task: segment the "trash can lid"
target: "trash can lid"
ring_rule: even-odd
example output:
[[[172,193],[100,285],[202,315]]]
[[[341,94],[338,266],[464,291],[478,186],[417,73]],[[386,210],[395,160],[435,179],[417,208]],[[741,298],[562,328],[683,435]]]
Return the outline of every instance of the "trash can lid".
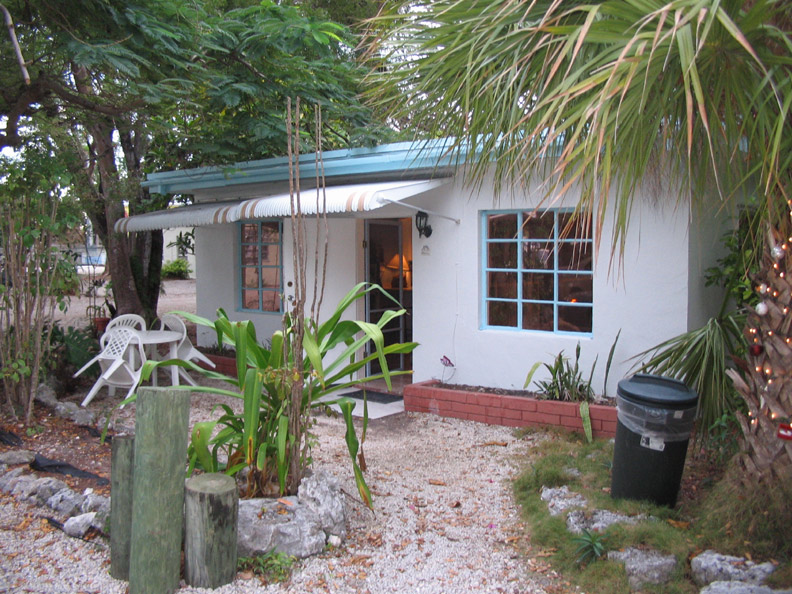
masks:
[[[631,377],[621,380],[618,384],[617,395],[637,404],[653,404],[661,408],[672,409],[683,409],[695,406],[699,396],[682,381],[667,377],[648,374],[636,374]]]

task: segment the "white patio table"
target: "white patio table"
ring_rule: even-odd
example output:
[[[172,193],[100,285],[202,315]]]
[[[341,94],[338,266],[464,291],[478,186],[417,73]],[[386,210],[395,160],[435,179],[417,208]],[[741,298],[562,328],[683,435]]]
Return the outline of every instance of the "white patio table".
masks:
[[[146,330],[144,331],[138,331],[141,341],[144,346],[154,346],[162,344],[168,344],[169,348],[169,359],[177,359],[177,348],[179,343],[183,337],[181,333],[167,330]],[[178,366],[171,366],[170,370],[171,374],[171,381],[172,385],[179,385]],[[157,373],[152,373],[152,385],[157,386]]]

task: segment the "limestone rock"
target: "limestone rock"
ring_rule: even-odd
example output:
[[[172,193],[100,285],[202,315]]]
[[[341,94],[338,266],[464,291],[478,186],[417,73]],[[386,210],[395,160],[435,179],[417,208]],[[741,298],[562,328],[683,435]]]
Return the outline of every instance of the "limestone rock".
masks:
[[[734,581],[757,585],[762,583],[774,570],[775,566],[769,562],[758,564],[744,558],[720,554],[710,549],[691,559],[691,568],[694,581],[700,586],[706,585],[718,581]]]
[[[96,512],[90,512],[71,517],[67,519],[63,526],[63,529],[66,534],[72,537],[82,538],[92,526]]]
[[[758,585],[735,581],[718,581],[712,583],[700,590],[700,594],[777,594],[779,593],[765,586]]]
[[[16,482],[25,472],[26,468],[24,467],[19,467],[6,472],[0,477],[0,490],[7,493],[11,492]]]
[[[346,513],[340,483],[336,477],[326,471],[320,470],[302,480],[298,490],[299,501],[317,514],[320,520],[322,529],[327,536],[333,535],[337,536],[342,540],[346,538]]]
[[[47,500],[60,490],[68,488],[66,483],[53,477],[44,477],[36,480],[35,503],[40,506],[46,505]]]
[[[35,459],[35,452],[29,450],[19,449],[17,450],[11,450],[0,453],[0,463],[9,465],[28,464]]]
[[[607,559],[624,563],[625,569],[631,589],[636,590],[641,588],[646,584],[662,584],[667,582],[677,567],[677,562],[674,555],[665,555],[653,550],[644,550],[633,548],[629,548],[622,551],[610,551]]]
[[[567,517],[567,528],[571,533],[580,534],[585,530],[600,532],[604,532],[611,524],[621,523],[633,525],[641,521],[646,519],[646,515],[629,516],[605,510],[596,510],[588,516],[583,510],[572,510]]]
[[[46,505],[52,509],[67,517],[71,517],[80,513],[80,509],[86,497],[67,488],[63,488],[47,500]]]
[[[541,499],[547,503],[550,514],[554,516],[560,515],[570,508],[579,507],[584,507],[587,503],[585,498],[578,494],[569,491],[568,487],[564,486],[556,488],[551,488],[543,486],[540,495]]]
[[[16,480],[10,493],[15,496],[26,500],[29,499],[33,499],[35,496],[36,483],[37,477],[33,475],[21,475]]]
[[[104,508],[96,512],[92,521],[91,526],[100,532],[104,533],[109,532],[105,529],[109,526],[110,512],[109,508],[105,510]]]
[[[35,396],[35,400],[47,406],[54,408],[58,403],[56,392],[53,387],[45,383],[41,383],[38,387]]]
[[[77,404],[72,402],[59,402],[54,406],[54,410],[57,415],[64,418],[69,418],[72,413],[76,412],[79,408]]]
[[[279,552],[299,558],[305,558],[323,551],[325,543],[325,534],[321,526],[321,520],[315,512],[306,506],[299,503],[296,497],[286,497],[279,500],[269,499],[257,499],[243,500],[239,501],[238,524],[238,556],[243,557],[262,555],[274,549]]]
[[[110,509],[110,499],[107,497],[93,493],[92,489],[88,489],[83,493],[84,499],[79,510],[84,513],[93,512],[104,512],[109,513]]]

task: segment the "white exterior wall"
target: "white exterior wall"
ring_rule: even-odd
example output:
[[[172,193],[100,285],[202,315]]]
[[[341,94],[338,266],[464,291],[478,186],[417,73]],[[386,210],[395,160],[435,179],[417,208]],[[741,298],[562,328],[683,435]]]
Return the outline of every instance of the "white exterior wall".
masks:
[[[440,377],[454,383],[521,389],[528,371],[536,361],[550,363],[561,350],[572,359],[579,341],[581,348],[581,368],[586,378],[596,358],[593,389],[601,394],[609,349],[621,330],[609,376],[608,395],[615,395],[616,383],[636,366],[633,356],[665,340],[699,325],[720,306],[719,292],[703,288],[703,270],[714,264],[722,226],[712,224],[690,227],[688,211],[676,208],[672,199],[665,206],[652,199],[636,199],[622,263],[610,261],[610,215],[603,231],[600,253],[595,257],[593,324],[592,337],[512,330],[481,329],[481,210],[534,208],[539,197],[504,195],[496,205],[490,183],[476,196],[454,184],[447,184],[409,202],[413,204],[460,220],[460,224],[431,214],[432,237],[422,239],[413,231],[413,337],[420,345],[413,354],[414,382]],[[238,232],[236,224],[196,228],[197,282],[197,312],[212,320],[218,307],[223,307],[232,319],[252,319],[262,340],[281,326],[280,314],[258,314],[238,311]],[[363,278],[363,223],[355,218],[330,219],[330,251],[323,311],[325,317],[354,284]],[[285,219],[283,245],[284,285],[288,295],[292,272],[291,226]],[[201,346],[214,343],[214,332],[201,330],[198,339]],[[574,206],[578,195],[573,191],[553,207]],[[454,375],[439,362],[445,355],[457,366]],[[412,216],[415,211],[403,209],[396,216]],[[389,212],[372,211],[371,215],[392,216]],[[543,366],[533,379],[546,377]],[[362,305],[352,315],[363,318]],[[314,225],[308,224],[309,235],[313,236]]]
[[[218,307],[223,307],[231,320],[250,320],[254,322],[259,340],[268,339],[274,331],[281,329],[281,313],[258,313],[239,310],[239,244],[237,223],[196,228],[196,251],[198,267],[196,285],[198,314],[214,321]],[[330,240],[328,255],[328,269],[321,313],[327,316],[357,281],[359,267],[356,254],[358,230],[358,221],[354,219],[329,219],[328,223]],[[292,251],[292,238],[290,221],[285,219],[283,225],[283,279],[286,296],[293,295],[293,288],[288,284],[293,282]],[[199,328],[198,343],[202,346],[212,345],[217,341],[213,330]],[[308,281],[309,291],[313,288],[313,246],[309,251]],[[312,247],[316,232],[315,223],[309,221],[306,227],[309,241]],[[313,294],[309,292],[306,308],[310,308]],[[348,317],[357,316],[358,312],[352,311]]]
[[[635,362],[628,359],[639,353],[690,328],[691,312],[702,315],[707,305],[694,304],[688,299],[700,297],[700,289],[691,287],[691,281],[702,282],[698,270],[693,275],[689,269],[691,249],[701,255],[700,264],[706,268],[711,252],[693,247],[688,232],[688,213],[670,207],[652,206],[653,200],[636,200],[621,270],[617,260],[610,271],[610,227],[604,228],[602,246],[595,260],[593,332],[591,337],[513,330],[481,329],[481,283],[482,243],[480,228],[481,210],[531,208],[537,203],[526,198],[503,196],[497,206],[487,185],[477,197],[456,186],[431,203],[431,209],[461,220],[460,224],[430,215],[433,234],[429,239],[414,237],[414,339],[420,344],[414,355],[414,381],[444,378],[447,382],[452,374],[439,363],[445,355],[457,366],[450,382],[521,390],[530,367],[537,361],[550,363],[561,350],[572,359],[579,341],[581,348],[581,367],[586,378],[598,356],[592,385],[597,393],[602,393],[607,357],[617,333],[621,331],[609,377],[608,394],[614,395],[617,381],[629,373]],[[564,200],[552,206],[574,206],[578,195],[571,191]],[[547,378],[546,372],[542,366],[533,379]]]

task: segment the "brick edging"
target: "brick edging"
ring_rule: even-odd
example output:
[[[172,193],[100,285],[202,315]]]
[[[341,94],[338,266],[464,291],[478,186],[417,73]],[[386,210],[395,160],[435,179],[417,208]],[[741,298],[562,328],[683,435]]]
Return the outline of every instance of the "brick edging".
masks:
[[[236,358],[226,356],[210,354],[205,354],[209,359],[215,363],[216,367],[212,368],[199,360],[198,365],[206,369],[234,377],[237,375],[236,362]]]
[[[404,406],[407,411],[430,413],[442,416],[459,418],[491,424],[516,427],[537,426],[556,426],[582,432],[583,428],[579,410],[579,403],[534,399],[521,396],[503,395],[481,392],[474,392],[438,387],[439,383],[435,379],[404,386]],[[590,404],[590,410],[593,436],[606,438],[615,436],[617,420],[617,412],[615,407],[595,404]]]

